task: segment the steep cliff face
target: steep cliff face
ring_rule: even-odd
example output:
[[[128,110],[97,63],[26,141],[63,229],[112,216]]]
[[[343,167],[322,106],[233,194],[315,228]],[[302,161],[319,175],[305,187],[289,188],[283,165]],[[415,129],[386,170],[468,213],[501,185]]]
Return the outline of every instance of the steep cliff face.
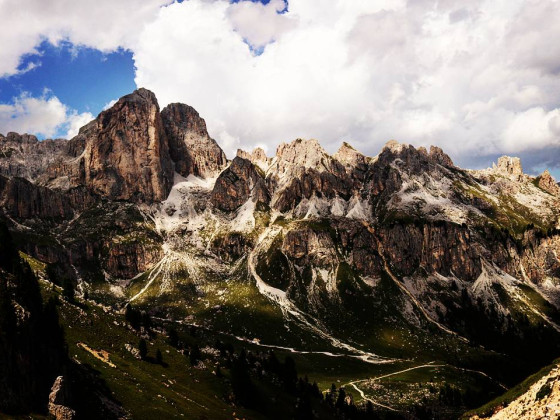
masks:
[[[47,188],[38,186],[22,178],[5,178],[0,175],[0,194],[1,204],[5,212],[14,217],[23,219],[27,219],[35,217],[40,218],[56,218],[61,219],[70,218],[73,213],[70,203],[63,195]]]
[[[472,282],[481,274],[480,258],[483,253],[482,247],[472,236],[468,228],[449,223],[428,223],[421,225],[396,223],[391,226],[384,227],[379,230],[379,238],[386,257],[395,271],[400,276],[409,276],[422,269],[429,274],[438,273],[447,277],[452,273],[465,280]]]
[[[170,155],[175,164],[175,171],[186,178],[189,174],[204,178],[211,178],[217,176],[226,165],[227,161],[225,154],[215,141],[208,134],[205,121],[199,115],[195,109],[185,104],[173,103],[162,109],[161,116],[169,143]]]
[[[96,197],[83,187],[76,187],[63,192],[35,184],[23,178],[6,178],[0,175],[0,202],[4,212],[12,217],[19,219],[56,219],[60,221],[66,219],[73,217],[76,213],[89,207],[96,201]]]
[[[255,203],[260,203],[267,204],[270,200],[269,193],[263,178],[252,163],[246,159],[236,157],[228,168],[222,172],[216,181],[211,197],[211,202],[217,209],[228,212],[236,210],[250,199]]]
[[[173,167],[168,148],[167,140],[155,95],[146,89],[140,89],[122,98],[111,108],[101,113],[97,118],[97,129],[86,141],[86,146],[83,158],[84,162],[84,184],[97,194],[116,200],[126,200],[142,203],[150,203],[164,200],[169,193],[173,180]]]

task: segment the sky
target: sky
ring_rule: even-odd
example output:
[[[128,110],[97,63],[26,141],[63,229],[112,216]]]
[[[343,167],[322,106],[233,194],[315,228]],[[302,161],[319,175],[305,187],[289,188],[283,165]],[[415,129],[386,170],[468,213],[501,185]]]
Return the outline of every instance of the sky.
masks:
[[[266,1],[188,0],[177,2],[170,0],[0,0],[0,46],[0,133],[11,131],[34,133],[40,138],[58,137],[71,138],[79,128],[120,97],[142,86],[155,92],[161,108],[172,102],[183,102],[195,107],[206,120],[209,132],[232,159],[237,148],[249,150],[260,145],[272,156],[278,144],[298,138],[316,138],[332,154],[345,140],[367,155],[375,156],[389,139],[418,146],[440,145],[461,167],[486,168],[501,155],[521,156],[525,172],[536,174],[547,168],[560,179],[560,0],[436,0],[270,0]]]

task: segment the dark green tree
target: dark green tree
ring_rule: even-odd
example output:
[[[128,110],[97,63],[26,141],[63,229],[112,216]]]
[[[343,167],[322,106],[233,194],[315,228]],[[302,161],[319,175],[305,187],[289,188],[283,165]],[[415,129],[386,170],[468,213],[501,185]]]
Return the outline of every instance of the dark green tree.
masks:
[[[191,349],[189,353],[189,361],[191,365],[191,366],[195,366],[201,358],[201,354],[200,349],[197,344],[196,344],[191,347]]]
[[[142,338],[139,342],[139,346],[138,344],[140,358],[143,360],[145,360],[148,352],[146,340]]]
[[[245,407],[250,408],[254,405],[256,393],[249,372],[249,367],[243,350],[239,357],[234,360],[231,371],[231,381],[233,392],[237,401]]]
[[[174,327],[171,326],[168,331],[168,343],[173,347],[178,348],[179,346],[179,339],[177,331]]]
[[[284,365],[283,374],[283,380],[285,388],[288,392],[293,393],[295,392],[296,385],[298,378],[295,362],[293,358],[289,356],[286,356]]]
[[[63,283],[63,291],[62,293],[65,299],[69,302],[73,303],[75,299],[75,291],[74,286],[71,279],[67,278],[64,278]]]
[[[130,304],[126,306],[125,313],[125,318],[128,323],[136,330],[140,329],[141,321],[141,315],[139,311],[135,309],[132,305],[130,305]]]
[[[335,404],[335,408],[339,410],[344,411],[344,410],[346,406],[346,393],[343,387],[341,387],[338,392],[338,397]]]

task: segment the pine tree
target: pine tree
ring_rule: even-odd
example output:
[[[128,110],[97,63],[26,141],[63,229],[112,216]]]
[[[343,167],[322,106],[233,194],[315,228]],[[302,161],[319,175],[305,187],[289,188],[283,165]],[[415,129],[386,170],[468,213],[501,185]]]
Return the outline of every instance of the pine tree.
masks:
[[[174,327],[170,327],[168,331],[168,343],[173,347],[178,348],[179,344],[179,339],[178,334],[175,328]]]
[[[199,348],[197,344],[195,344],[191,349],[189,353],[189,359],[191,366],[195,366],[201,358],[201,353]]]
[[[67,278],[64,278],[63,283],[63,296],[65,297],[67,301],[73,303],[75,299],[75,292],[73,284],[71,279]]]
[[[314,381],[312,387],[312,393],[314,397],[322,400],[323,399],[323,395],[318,386],[317,382]]]
[[[337,390],[336,385],[333,383],[331,386],[330,391],[327,392],[325,398],[326,403],[330,406],[333,407],[334,407],[336,398]]]
[[[249,408],[253,406],[255,398],[255,390],[249,374],[249,368],[243,350],[239,357],[234,362],[231,371],[231,382],[233,391],[237,401],[244,406]]]
[[[294,359],[289,356],[286,356],[284,366],[284,375],[283,379],[286,390],[291,393],[295,392],[295,389],[297,381],[297,372]]]
[[[142,338],[139,342],[139,345],[138,345],[140,357],[143,360],[145,360],[148,352],[146,340]]]
[[[137,331],[140,327],[141,321],[141,317],[140,312],[135,309],[130,304],[126,306],[125,313],[125,318],[128,323]]]
[[[337,409],[342,411],[345,409],[346,403],[346,393],[343,387],[342,386],[339,390],[338,395],[337,402],[336,400],[335,406]]]

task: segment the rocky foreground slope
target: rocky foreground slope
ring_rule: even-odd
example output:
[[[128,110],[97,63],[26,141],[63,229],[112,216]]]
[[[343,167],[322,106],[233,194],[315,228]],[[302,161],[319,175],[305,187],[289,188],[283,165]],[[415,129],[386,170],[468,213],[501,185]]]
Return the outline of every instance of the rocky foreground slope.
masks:
[[[439,147],[417,148],[391,141],[374,157],[365,156],[346,143],[332,156],[315,140],[298,139],[278,147],[274,156],[268,158],[263,150],[240,151],[231,162],[208,133],[203,119],[188,105],[172,104],[160,111],[154,94],[141,88],[103,112],[73,139],[37,141],[33,136],[11,133],[0,137],[0,204],[18,247],[73,284],[80,293],[119,312],[127,303],[143,308],[159,318],[187,321],[272,345],[336,351],[378,363],[407,358],[448,357],[465,367],[481,369],[511,383],[558,355],[560,342],[560,188],[547,171],[536,178],[523,173],[519,159],[502,156],[494,167],[484,170],[461,170]],[[470,360],[475,348],[501,359],[484,362]]]

